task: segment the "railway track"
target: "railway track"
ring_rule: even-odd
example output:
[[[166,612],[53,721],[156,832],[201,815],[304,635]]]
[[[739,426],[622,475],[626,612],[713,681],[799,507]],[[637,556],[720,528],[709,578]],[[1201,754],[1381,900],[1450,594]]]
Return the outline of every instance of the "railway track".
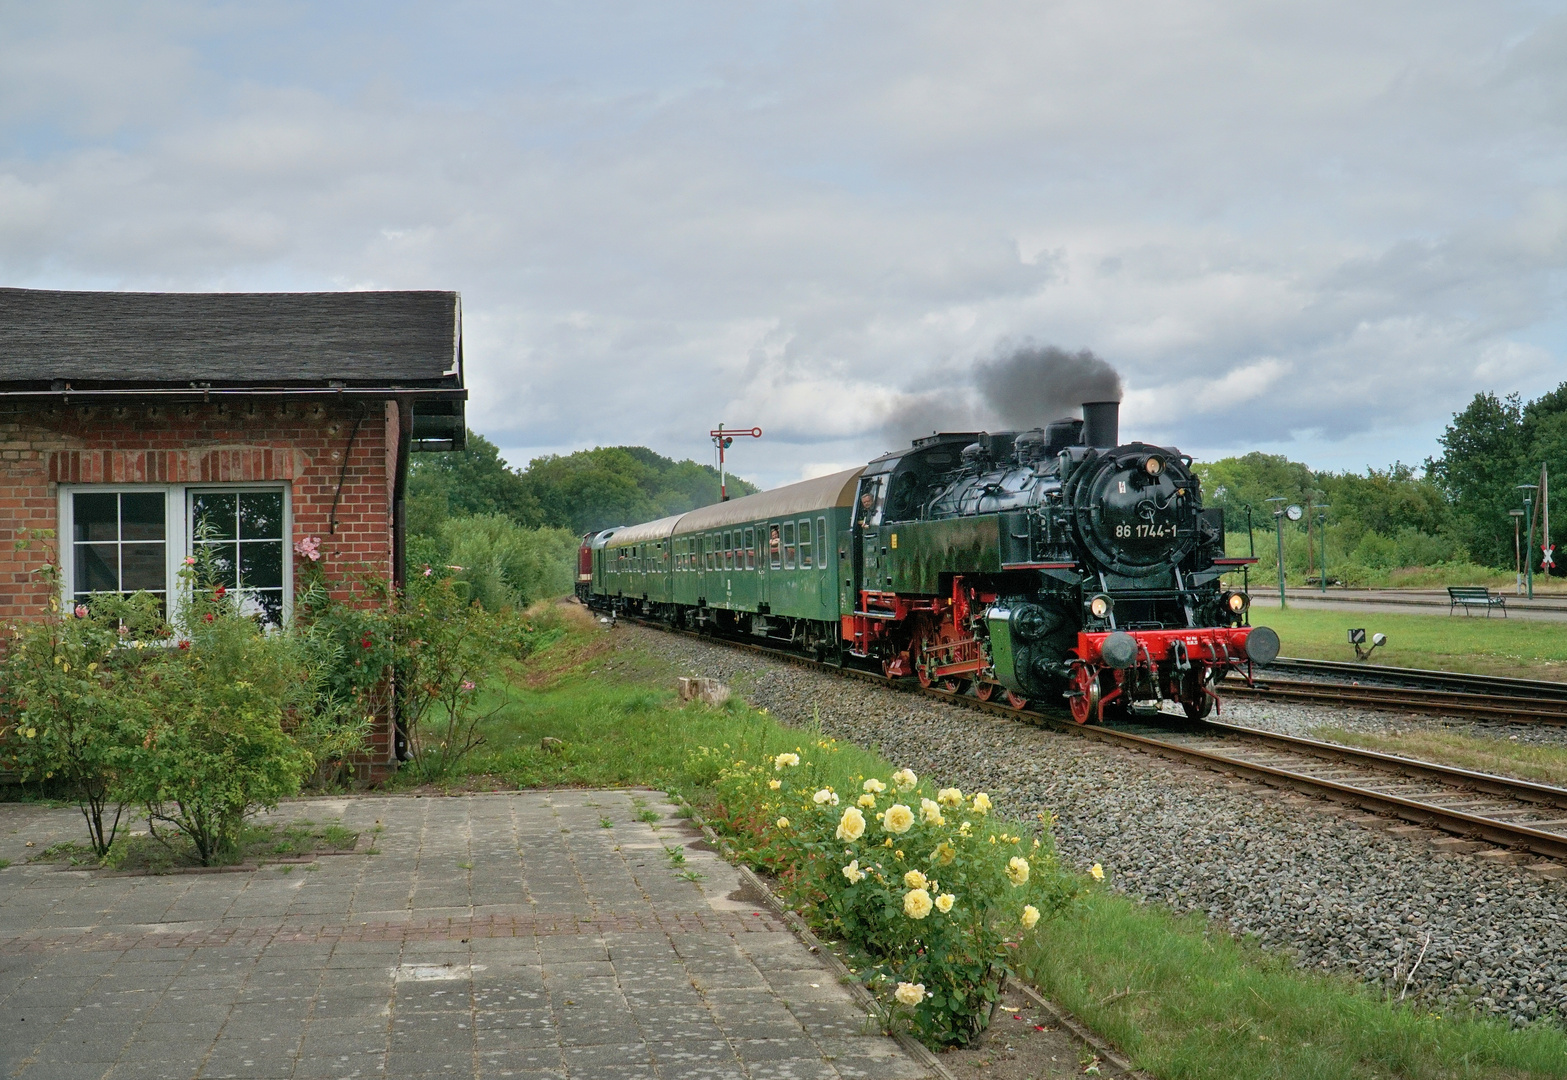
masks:
[[[771,647],[670,628],[661,623],[635,620],[646,626],[722,644],[801,666],[929,697],[958,706],[1006,716],[1054,730],[1294,790],[1472,839],[1567,862],[1567,789],[1213,721],[1192,722],[1170,714],[1168,725],[1134,721],[1109,725],[1077,725],[1063,715],[1036,707],[1020,708],[918,685],[913,679],[892,680],[873,672],[830,664]]]
[[[1442,690],[1452,692],[1567,702],[1567,682],[1540,680],[1396,667],[1381,665],[1284,657],[1280,656],[1264,669],[1266,674],[1290,673],[1336,680],[1351,680],[1360,685],[1373,685],[1406,689]]]
[[[1567,725],[1567,700],[1532,700],[1520,697],[1493,698],[1483,694],[1386,686],[1258,678],[1253,686],[1227,680],[1217,688],[1221,697],[1228,697],[1345,705],[1383,710],[1470,717],[1501,722]]]

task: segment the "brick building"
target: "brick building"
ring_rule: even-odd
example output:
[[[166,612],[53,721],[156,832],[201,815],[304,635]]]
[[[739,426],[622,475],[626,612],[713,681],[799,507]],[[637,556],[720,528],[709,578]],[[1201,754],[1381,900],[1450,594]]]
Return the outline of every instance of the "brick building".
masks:
[[[291,614],[297,543],[314,537],[330,579],[343,580],[365,571],[402,583],[406,484],[411,452],[460,449],[465,437],[460,298],[453,292],[356,292],[313,294],[138,294],[0,289],[0,620],[34,617],[47,608],[48,587],[35,571],[46,556],[38,543],[21,550],[14,542],[52,533],[66,600],[141,589],[166,597],[178,586],[177,569],[196,544],[207,544],[246,607],[270,623],[286,623]],[[379,730],[375,757],[390,762],[392,732]]]

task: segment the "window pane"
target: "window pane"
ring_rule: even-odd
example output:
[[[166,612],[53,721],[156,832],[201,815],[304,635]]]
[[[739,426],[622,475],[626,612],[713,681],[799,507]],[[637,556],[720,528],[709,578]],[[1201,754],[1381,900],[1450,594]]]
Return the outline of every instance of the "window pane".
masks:
[[[808,568],[812,566],[811,557],[811,527],[808,519],[800,523],[799,533],[800,551],[800,564],[802,568]]]
[[[243,539],[280,539],[283,535],[283,496],[281,491],[266,492],[243,492],[239,494],[239,536]]]
[[[165,544],[144,542],[122,544],[122,590],[128,592],[142,590],[161,592],[166,588]]]
[[[152,540],[161,541],[165,539],[165,495],[161,492],[134,492],[121,494],[121,540]]]
[[[232,588],[237,586],[236,573],[237,545],[229,543],[196,544],[197,549],[205,550],[210,559],[210,567],[214,584],[220,584]]]
[[[194,524],[194,538],[204,540],[231,540],[237,538],[237,494],[231,493],[201,492],[192,495],[192,520]]]
[[[118,562],[118,547],[114,544],[77,544],[76,548],[75,589],[79,592],[106,591],[117,591],[119,587]]]
[[[826,528],[825,519],[818,517],[817,522],[817,537],[820,550],[818,554],[818,566],[823,569],[827,567],[831,554]]]
[[[282,588],[282,545],[280,541],[241,543],[240,548],[240,587],[245,588]]]
[[[780,567],[781,550],[780,545],[779,526],[773,523],[769,528],[769,557],[772,568],[776,569]]]
[[[118,496],[113,493],[75,494],[73,506],[74,536],[75,541],[112,541],[118,539]]]
[[[246,590],[240,594],[238,606],[241,613],[250,616],[259,616],[263,623],[270,625],[281,625],[282,617],[282,595],[280,590],[272,590],[250,591]]]

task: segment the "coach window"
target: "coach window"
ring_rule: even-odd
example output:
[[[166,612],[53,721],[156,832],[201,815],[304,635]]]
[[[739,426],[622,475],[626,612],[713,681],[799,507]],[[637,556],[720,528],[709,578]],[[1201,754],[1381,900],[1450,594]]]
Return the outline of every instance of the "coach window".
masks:
[[[795,569],[797,553],[795,539],[795,522],[783,522],[782,527],[782,537],[784,561],[784,569]]]
[[[723,535],[723,569],[733,569],[732,533],[726,531]]]
[[[717,533],[708,535],[708,546],[707,569],[712,570],[719,569],[720,549],[720,537]]]
[[[799,564],[801,568],[808,569],[812,567],[812,540],[810,520],[805,519],[799,522]]]
[[[819,517],[817,521],[817,541],[819,548],[817,561],[819,569],[825,570],[829,563],[831,554],[828,541],[825,518]]]
[[[769,559],[772,569],[780,569],[781,562],[780,526],[774,523],[769,526]]]
[[[753,527],[748,527],[745,531],[745,569],[754,571],[756,563],[755,532]]]

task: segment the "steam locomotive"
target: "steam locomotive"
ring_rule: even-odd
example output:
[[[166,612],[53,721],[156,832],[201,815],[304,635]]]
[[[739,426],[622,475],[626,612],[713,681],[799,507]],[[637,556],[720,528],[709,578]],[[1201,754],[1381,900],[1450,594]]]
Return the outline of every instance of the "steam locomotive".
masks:
[[[854,469],[650,522],[587,534],[579,551],[577,593],[590,607],[789,644],[837,662],[878,663],[888,677],[915,676],[922,684],[1012,703],[1066,704],[1076,722],[1100,721],[1174,700],[1193,719],[1213,711],[1217,678],[1273,661],[1280,646],[1274,630],[1249,625],[1249,595],[1222,578],[1256,560],[1226,555],[1224,511],[1204,506],[1190,459],[1171,448],[1119,441],[1118,402],[1089,402],[1083,415],[1026,431],[939,433]]]

